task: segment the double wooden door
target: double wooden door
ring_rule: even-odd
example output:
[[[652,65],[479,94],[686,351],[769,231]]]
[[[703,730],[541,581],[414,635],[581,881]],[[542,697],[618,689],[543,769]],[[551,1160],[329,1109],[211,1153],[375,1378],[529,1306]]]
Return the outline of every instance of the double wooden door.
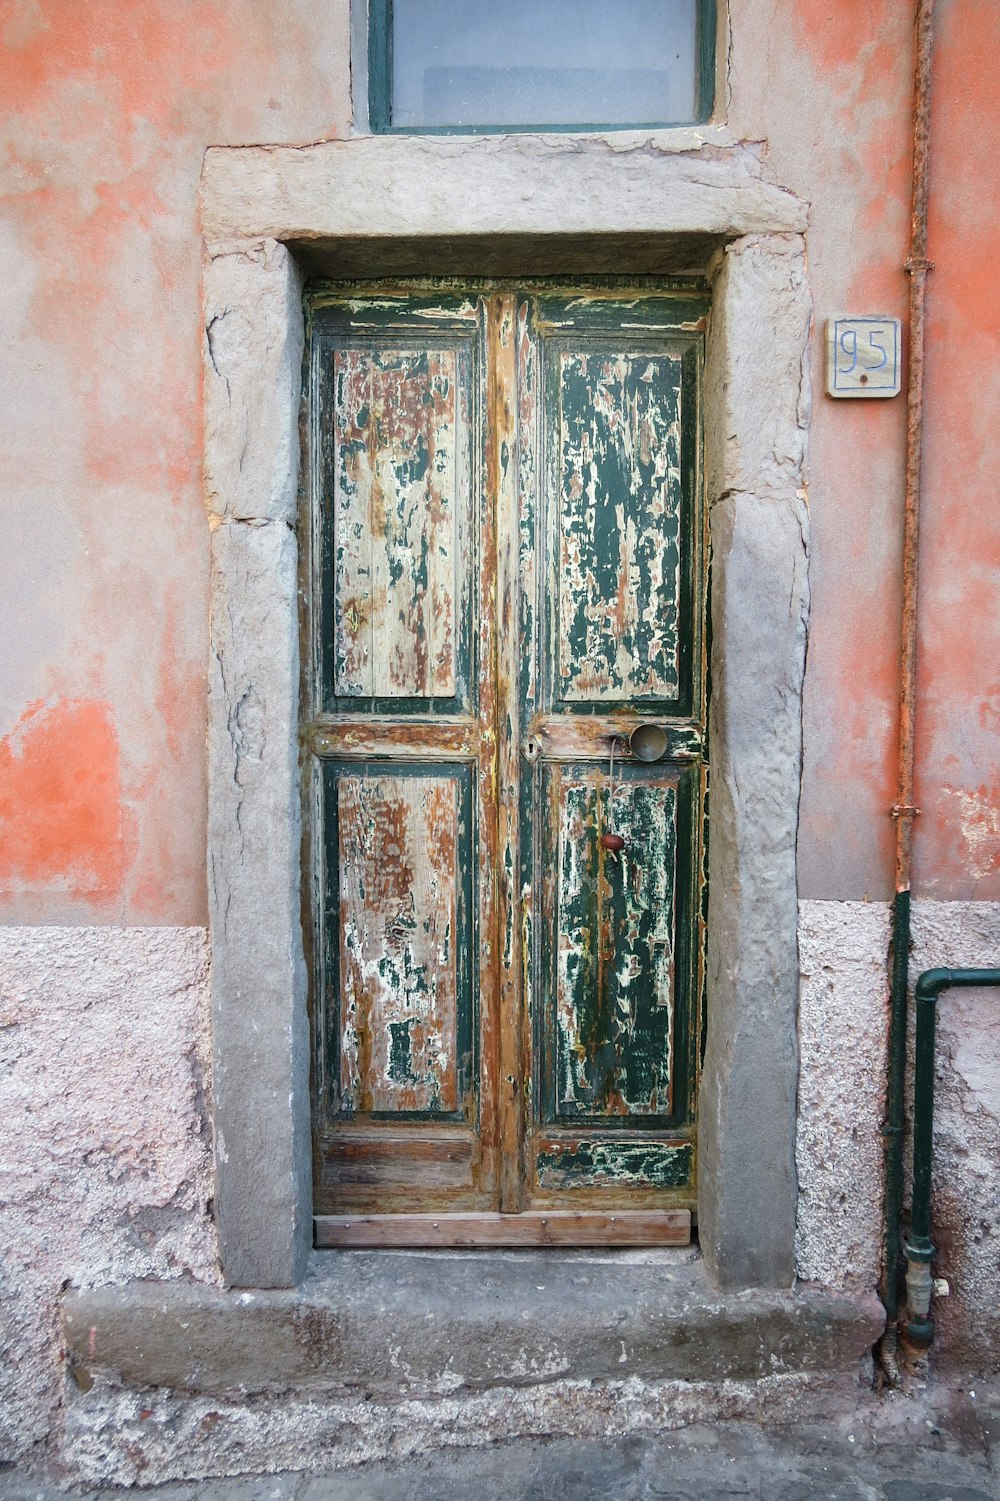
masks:
[[[309,301],[307,626],[305,659],[306,855],[312,898],[315,1206],[318,1244],[629,1243],[686,1238],[694,1196],[704,892],[704,535],[700,470],[700,367],[706,303],[697,287],[316,287]],[[629,747],[636,726],[650,727],[645,761]]]

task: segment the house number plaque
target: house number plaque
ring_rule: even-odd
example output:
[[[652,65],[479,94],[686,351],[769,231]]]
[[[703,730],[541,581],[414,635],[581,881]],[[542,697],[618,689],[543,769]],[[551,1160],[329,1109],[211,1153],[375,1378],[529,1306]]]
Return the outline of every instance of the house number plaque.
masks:
[[[901,324],[896,318],[871,316],[845,317],[830,318],[827,322],[827,393],[834,398],[885,398],[897,395],[901,387]]]

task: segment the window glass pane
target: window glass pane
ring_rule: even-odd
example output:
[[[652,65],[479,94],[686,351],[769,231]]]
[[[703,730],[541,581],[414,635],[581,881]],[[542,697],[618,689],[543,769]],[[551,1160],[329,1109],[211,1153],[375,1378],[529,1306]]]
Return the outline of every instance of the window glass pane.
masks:
[[[502,0],[393,0],[392,124],[397,127],[539,125],[637,125],[689,121],[695,118],[697,0]]]

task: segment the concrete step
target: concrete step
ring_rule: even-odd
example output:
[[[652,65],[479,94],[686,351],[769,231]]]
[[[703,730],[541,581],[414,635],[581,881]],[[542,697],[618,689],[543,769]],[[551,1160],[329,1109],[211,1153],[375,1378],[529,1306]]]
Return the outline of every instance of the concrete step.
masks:
[[[8,1501],[282,1501],[469,1501],[500,1496],[506,1501],[742,1501],[992,1501],[1000,1494],[1000,1469],[991,1459],[991,1429],[1000,1410],[1000,1391],[991,1406],[962,1393],[945,1393],[947,1408],[895,1394],[881,1397],[861,1389],[831,1406],[820,1422],[762,1428],[746,1422],[695,1423],[662,1435],[634,1434],[624,1439],[525,1440],[494,1446],[479,1445],[328,1473],[287,1472],[180,1484],[123,1495],[119,1489],[68,1493],[22,1474],[0,1474],[0,1494]]]
[[[182,1282],[141,1282],[65,1294],[64,1333],[76,1384],[86,1390],[97,1371],[126,1387],[159,1388],[233,1401],[261,1395],[361,1392],[382,1403],[555,1382],[754,1381],[785,1373],[847,1373],[855,1370],[883,1329],[882,1307],[875,1297],[804,1290],[721,1293],[711,1287],[697,1251],[595,1252],[545,1250],[528,1252],[324,1252],[314,1257],[306,1279],[297,1290],[227,1290]]]

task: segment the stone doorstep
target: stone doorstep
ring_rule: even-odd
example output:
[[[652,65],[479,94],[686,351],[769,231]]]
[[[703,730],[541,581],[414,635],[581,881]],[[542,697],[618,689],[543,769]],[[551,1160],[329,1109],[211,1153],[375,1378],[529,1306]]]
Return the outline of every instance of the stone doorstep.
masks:
[[[751,1380],[787,1373],[851,1373],[884,1329],[883,1307],[873,1295],[835,1294],[816,1290],[720,1292],[711,1288],[700,1257],[695,1252],[390,1252],[328,1251],[313,1256],[304,1282],[295,1290],[226,1290],[179,1281],[136,1281],[122,1286],[69,1291],[64,1298],[64,1330],[71,1365],[83,1385],[90,1372],[102,1371],[131,1386],[168,1388],[222,1398],[360,1390],[385,1401],[566,1380],[592,1381]]]

